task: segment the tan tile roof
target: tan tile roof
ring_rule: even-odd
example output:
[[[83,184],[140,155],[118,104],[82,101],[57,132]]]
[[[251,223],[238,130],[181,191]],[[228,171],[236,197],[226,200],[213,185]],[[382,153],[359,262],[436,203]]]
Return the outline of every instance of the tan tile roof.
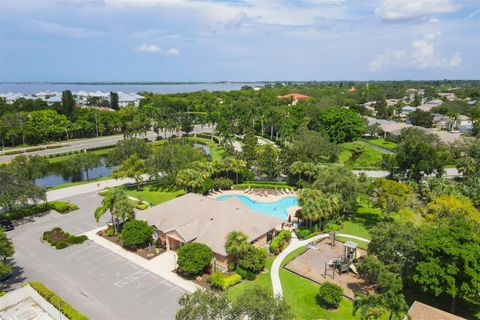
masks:
[[[450,313],[446,312],[431,306],[422,303],[417,301],[415,301],[410,308],[408,312],[408,316],[405,317],[404,320],[408,319],[411,320],[464,320],[464,318],[459,317]]]
[[[221,201],[195,194],[191,193],[145,210],[137,214],[137,219],[147,221],[149,224],[154,225],[162,232],[167,232],[175,230],[187,242],[193,241],[206,244],[216,253],[225,256],[226,254],[224,246],[227,234],[232,231],[242,231],[249,237],[249,241],[252,241],[278,226],[280,226],[284,221],[280,219],[257,212],[251,210],[239,200],[233,197],[227,200]]]

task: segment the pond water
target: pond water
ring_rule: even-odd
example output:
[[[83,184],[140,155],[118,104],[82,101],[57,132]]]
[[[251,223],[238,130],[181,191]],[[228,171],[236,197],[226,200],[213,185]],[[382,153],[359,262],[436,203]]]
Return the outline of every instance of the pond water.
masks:
[[[79,181],[83,181],[87,180],[87,174],[84,172],[68,172],[64,167],[62,163],[54,163],[49,166],[49,171],[47,175],[35,181],[36,185],[42,186],[47,188],[66,183]],[[106,158],[102,157],[99,166],[88,171],[88,179],[94,179],[111,175],[112,171],[117,167],[115,166],[107,166],[105,163],[105,159]]]
[[[83,181],[87,181],[87,176],[86,172],[70,172],[65,168],[63,163],[59,162],[60,163],[54,163],[49,166],[47,175],[41,178],[35,180],[35,184],[46,188],[54,187],[54,186],[71,182]],[[88,179],[95,179],[97,178],[111,176],[112,172],[118,166],[107,166],[105,162],[106,157],[101,157],[99,166],[88,171]],[[211,160],[210,154],[210,150],[208,146],[200,143],[193,143],[193,146],[202,149],[208,159]]]

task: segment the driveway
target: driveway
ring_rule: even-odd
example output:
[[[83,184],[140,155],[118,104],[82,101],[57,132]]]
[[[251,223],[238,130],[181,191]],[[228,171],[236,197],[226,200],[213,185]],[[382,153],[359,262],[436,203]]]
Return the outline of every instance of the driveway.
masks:
[[[13,240],[16,252],[13,258],[15,274],[7,283],[7,289],[16,288],[21,282],[33,280],[40,281],[48,286],[77,309],[92,319],[173,319],[178,307],[178,300],[184,291],[169,281],[91,241],[60,250],[55,249],[49,245],[41,242],[42,233],[56,226],[60,226],[67,232],[79,234],[103,225],[109,219],[108,214],[97,224],[93,217],[93,212],[101,202],[101,198],[95,192],[68,198],[81,208],[65,215],[54,212],[19,224],[15,230],[8,232],[8,236]]]

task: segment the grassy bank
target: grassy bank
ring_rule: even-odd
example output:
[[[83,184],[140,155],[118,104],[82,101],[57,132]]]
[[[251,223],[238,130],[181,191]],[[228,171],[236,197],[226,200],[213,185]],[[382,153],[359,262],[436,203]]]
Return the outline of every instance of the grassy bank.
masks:
[[[144,185],[137,189],[136,187],[121,187],[126,191],[128,195],[146,202],[153,206],[168,201],[185,194],[185,191],[165,186],[161,184],[157,183],[150,184]]]
[[[101,177],[93,179],[88,180],[71,182],[57,185],[52,187],[48,188],[48,191],[51,191],[66,188],[74,186],[80,185],[102,181],[112,179],[112,177],[110,176],[104,176],[106,177]]]
[[[396,151],[397,147],[397,143],[385,139],[379,138],[372,139],[364,138],[366,139],[361,139],[366,142],[377,146],[391,151]]]
[[[340,145],[342,149],[340,153],[338,158],[338,162],[355,169],[361,169],[366,168],[375,169],[380,168],[383,153],[373,148],[366,145],[355,142],[348,143],[344,143]]]

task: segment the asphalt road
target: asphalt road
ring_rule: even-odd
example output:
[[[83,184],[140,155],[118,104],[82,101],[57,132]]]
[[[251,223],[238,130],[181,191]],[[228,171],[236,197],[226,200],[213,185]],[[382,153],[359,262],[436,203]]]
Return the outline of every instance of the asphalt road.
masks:
[[[97,224],[93,217],[94,210],[102,200],[95,192],[71,197],[68,199],[79,205],[80,209],[64,215],[54,212],[23,222],[8,234],[15,246],[16,252],[13,258],[15,274],[6,284],[4,290],[13,289],[25,281],[35,280],[45,284],[80,311],[92,319],[173,319],[178,307],[177,301],[184,291],[172,283],[130,261],[91,241],[60,250],[56,250],[48,244],[41,241],[42,233],[58,225],[66,231],[75,234],[82,233],[102,225],[109,219],[108,214]]]
[[[112,136],[78,140],[66,141],[59,143],[55,143],[56,145],[61,144],[66,146],[52,149],[42,150],[25,153],[25,154],[30,155],[45,155],[63,153],[73,151],[96,148],[100,147],[111,146],[115,145],[119,141],[123,139],[123,135],[116,135]],[[212,132],[213,126],[206,126],[194,125],[194,130],[190,133],[193,134],[204,133],[208,132],[208,133]],[[14,155],[0,155],[0,163],[10,161],[20,154],[16,154]],[[155,139],[157,135],[155,132],[148,132],[145,137],[151,140]],[[182,132],[171,131],[167,132],[166,136],[169,137],[173,135],[181,135]],[[27,150],[30,148],[24,148]],[[163,133],[161,136],[163,137]],[[145,136],[141,136],[142,138]]]

